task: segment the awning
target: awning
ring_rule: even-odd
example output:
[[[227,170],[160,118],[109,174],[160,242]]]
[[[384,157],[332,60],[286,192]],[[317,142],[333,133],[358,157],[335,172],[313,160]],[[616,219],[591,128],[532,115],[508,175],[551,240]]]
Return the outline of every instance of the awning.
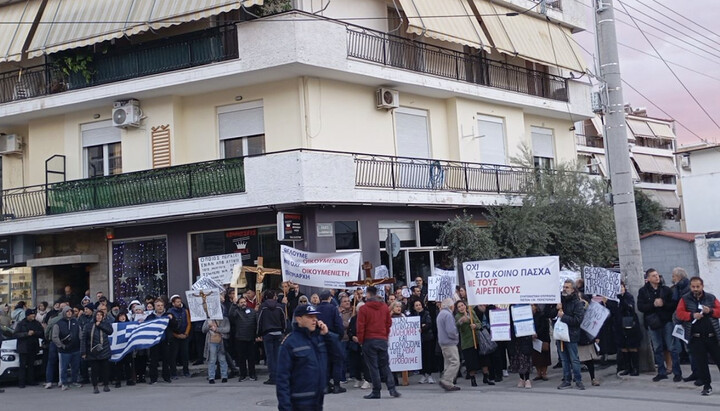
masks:
[[[407,32],[444,41],[456,43],[479,49],[490,51],[490,44],[468,3],[464,0],[399,0],[409,24]]]
[[[605,157],[605,155],[601,154],[593,154],[594,161],[593,162],[597,164],[601,174],[605,177],[610,177],[608,173],[607,163]]]
[[[22,49],[27,39],[28,35],[37,16],[42,1],[38,0],[33,0],[20,3],[16,3],[0,7],[0,62],[13,61],[20,61],[22,56]]]
[[[240,8],[242,6],[263,5],[263,0],[123,0],[49,0],[28,51],[30,58],[74,48],[86,46],[113,39],[136,34],[152,29],[156,29],[197,20]]]
[[[644,137],[655,137],[655,135],[646,121],[631,119],[626,119],[627,124],[635,136]]]
[[[647,123],[655,135],[659,137],[675,139],[676,137],[674,133],[669,125],[664,123],[659,123],[648,121]]]
[[[524,14],[513,16],[505,16],[506,13],[517,13],[517,11],[492,3],[487,0],[473,0],[476,6],[483,24],[487,30],[494,45],[500,52],[515,56],[516,55],[528,60],[551,66],[559,66],[577,72],[584,72],[586,67],[583,57],[572,39],[570,29],[562,27],[555,23],[539,18]]]
[[[643,189],[642,191],[647,195],[653,200],[661,204],[664,208],[669,209],[676,209],[680,207],[680,202],[677,196],[674,191],[664,190],[655,190]]]
[[[596,116],[590,119],[595,129],[598,136],[603,136],[604,134],[604,126],[600,117]]]
[[[61,265],[84,264],[95,264],[99,262],[99,255],[89,254],[91,255],[76,255],[52,257],[28,259],[26,263],[28,267],[35,267],[56,266]]]
[[[633,153],[633,158],[637,164],[641,172],[645,173],[665,175],[676,175],[677,171],[671,158],[667,157],[654,156],[643,154]]]

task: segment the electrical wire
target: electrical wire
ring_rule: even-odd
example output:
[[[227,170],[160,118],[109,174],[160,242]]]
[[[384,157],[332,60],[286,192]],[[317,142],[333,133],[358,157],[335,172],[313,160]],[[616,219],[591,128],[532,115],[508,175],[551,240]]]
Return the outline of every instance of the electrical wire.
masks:
[[[660,2],[656,0],[651,0],[656,3],[662,7],[670,11],[675,14],[692,23],[712,34],[720,38],[720,34],[717,33],[710,29],[691,19],[668,7]]]
[[[717,44],[720,45],[720,41],[711,39],[711,38],[689,26],[659,11],[644,3],[640,0],[636,0],[634,1],[646,7],[647,9],[652,10],[656,13],[681,26],[682,27],[696,34]],[[699,26],[700,25],[694,22],[692,23]],[[720,37],[716,34],[716,36]]]
[[[665,65],[675,78],[682,86],[699,107],[720,131],[720,126],[705,108],[688,88],[675,72],[665,60],[657,49],[645,34],[643,30],[637,24],[632,16],[628,14],[630,18],[631,18],[638,28],[645,39],[650,45],[653,49],[655,53],[659,56]],[[625,10],[627,12],[623,3],[619,1],[620,4]]]

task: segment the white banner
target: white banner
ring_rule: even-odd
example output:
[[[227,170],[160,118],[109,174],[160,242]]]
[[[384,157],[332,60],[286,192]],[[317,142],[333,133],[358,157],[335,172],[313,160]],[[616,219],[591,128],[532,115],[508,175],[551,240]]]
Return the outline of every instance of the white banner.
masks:
[[[594,339],[599,333],[605,321],[611,312],[599,303],[594,301],[592,301],[586,310],[581,325],[581,329],[585,331]]]
[[[557,285],[559,281],[559,258],[555,256],[548,256],[544,257],[536,257],[492,260],[468,262],[463,263],[469,305],[506,304],[537,304],[556,303],[560,302],[560,291]]]
[[[491,339],[494,341],[511,341],[510,318],[510,312],[506,309],[495,309],[490,311],[489,315],[491,331]]]
[[[530,336],[535,334],[534,320],[531,307],[530,305],[512,305],[511,310],[512,318],[515,329],[515,333],[516,337]]]
[[[418,370],[422,369],[422,348],[420,316],[414,316],[412,317],[397,317],[392,319],[392,324],[388,340],[388,354],[391,372]]]
[[[457,284],[457,277],[449,275],[435,275],[428,278],[428,301],[441,301],[447,298],[452,298]]]
[[[358,280],[359,276],[361,253],[357,252],[345,253],[313,253],[295,249],[287,246],[281,245],[281,264],[283,280],[290,281],[302,285],[323,288],[345,289],[354,288],[345,286],[345,282]]]
[[[233,267],[237,264],[242,264],[242,254],[238,253],[233,253],[231,254],[217,255],[198,258],[198,261],[201,277],[209,277],[211,278],[220,284],[229,284],[233,273]]]
[[[621,289],[621,273],[616,272],[600,267],[583,267],[584,286],[585,294],[599,295],[615,301],[619,301],[617,297]]]
[[[191,321],[201,321],[207,319],[222,320],[223,316],[219,290],[207,290],[194,290],[186,291],[186,299],[188,303],[188,308],[190,311]]]
[[[214,280],[210,277],[199,277],[197,281],[191,286],[191,289],[196,291],[203,290],[217,290],[224,293],[225,289],[223,285]]]

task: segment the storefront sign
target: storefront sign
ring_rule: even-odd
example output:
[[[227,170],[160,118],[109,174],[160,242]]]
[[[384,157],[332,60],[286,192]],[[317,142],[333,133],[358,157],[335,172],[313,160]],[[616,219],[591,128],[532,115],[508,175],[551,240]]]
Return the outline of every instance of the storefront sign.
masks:
[[[281,245],[281,262],[283,281],[291,281],[298,284],[313,287],[347,289],[345,282],[358,281],[359,275],[361,253],[357,252],[341,253],[313,253],[295,249],[287,246]]]
[[[468,301],[470,305],[489,304],[536,304],[556,303],[560,301],[560,291],[557,285],[559,281],[559,259],[556,255],[555,256],[537,257],[478,261],[463,263]]]
[[[277,212],[277,225],[278,241],[298,241],[303,240],[304,236],[303,221],[303,217],[301,213]]]
[[[411,317],[397,317],[392,319],[392,324],[388,338],[388,354],[391,372],[418,370],[422,369],[422,346],[420,320],[420,316],[413,316]]]
[[[316,226],[316,233],[317,237],[334,237],[334,227],[333,223],[317,223]]]
[[[12,245],[12,237],[0,237],[0,266],[7,266],[13,264]]]

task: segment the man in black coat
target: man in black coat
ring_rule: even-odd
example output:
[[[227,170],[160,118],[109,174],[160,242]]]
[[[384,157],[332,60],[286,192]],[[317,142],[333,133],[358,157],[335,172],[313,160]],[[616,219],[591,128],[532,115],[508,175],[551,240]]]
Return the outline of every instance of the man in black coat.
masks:
[[[263,383],[267,385],[275,385],[276,367],[278,353],[281,341],[286,328],[286,323],[285,306],[277,301],[277,297],[274,291],[269,290],[264,293],[262,302],[258,317],[257,334],[262,338],[269,372],[269,379]]]
[[[344,335],[344,328],[341,315],[338,308],[333,301],[333,297],[330,291],[323,291],[319,296],[321,303],[316,307],[318,312],[318,320],[323,322],[333,334],[340,336]],[[343,357],[334,352],[331,348],[328,363],[329,370],[327,375],[328,383],[327,393],[345,393],[347,390],[341,386],[340,382],[342,378],[342,365]],[[334,385],[329,383],[331,376],[334,381]]]
[[[18,388],[23,388],[27,385],[36,385],[34,371],[34,362],[40,348],[39,341],[44,334],[42,326],[36,319],[36,312],[29,308],[25,313],[25,318],[18,323],[15,328],[14,335],[17,339],[17,350],[19,357]]]
[[[673,299],[673,293],[670,288],[661,284],[659,273],[653,268],[646,270],[646,284],[639,290],[637,301],[638,308],[644,315],[644,322],[651,340],[654,352],[654,358],[658,373],[652,380],[656,382],[668,378],[664,357],[664,350],[670,351],[673,365],[674,382],[680,382],[682,378],[679,357],[679,343],[672,335],[674,325],[672,320],[677,304]]]
[[[237,304],[231,306],[228,317],[231,323],[234,332],[233,336],[239,370],[239,377],[238,381],[244,381],[248,380],[253,381],[257,380],[255,368],[255,347],[257,320],[257,312],[247,306],[247,300],[244,296],[237,299]]]
[[[552,316],[556,316],[558,321],[565,323],[568,327],[570,342],[557,341],[558,349],[562,363],[563,369],[563,380],[557,389],[565,389],[573,387],[571,383],[574,377],[577,389],[584,390],[585,388],[582,382],[581,370],[581,366],[578,354],[578,343],[582,332],[580,326],[583,320],[585,308],[583,303],[579,298],[572,280],[566,280],[563,285],[563,289],[561,297],[561,303],[556,306],[557,313],[550,312]]]

